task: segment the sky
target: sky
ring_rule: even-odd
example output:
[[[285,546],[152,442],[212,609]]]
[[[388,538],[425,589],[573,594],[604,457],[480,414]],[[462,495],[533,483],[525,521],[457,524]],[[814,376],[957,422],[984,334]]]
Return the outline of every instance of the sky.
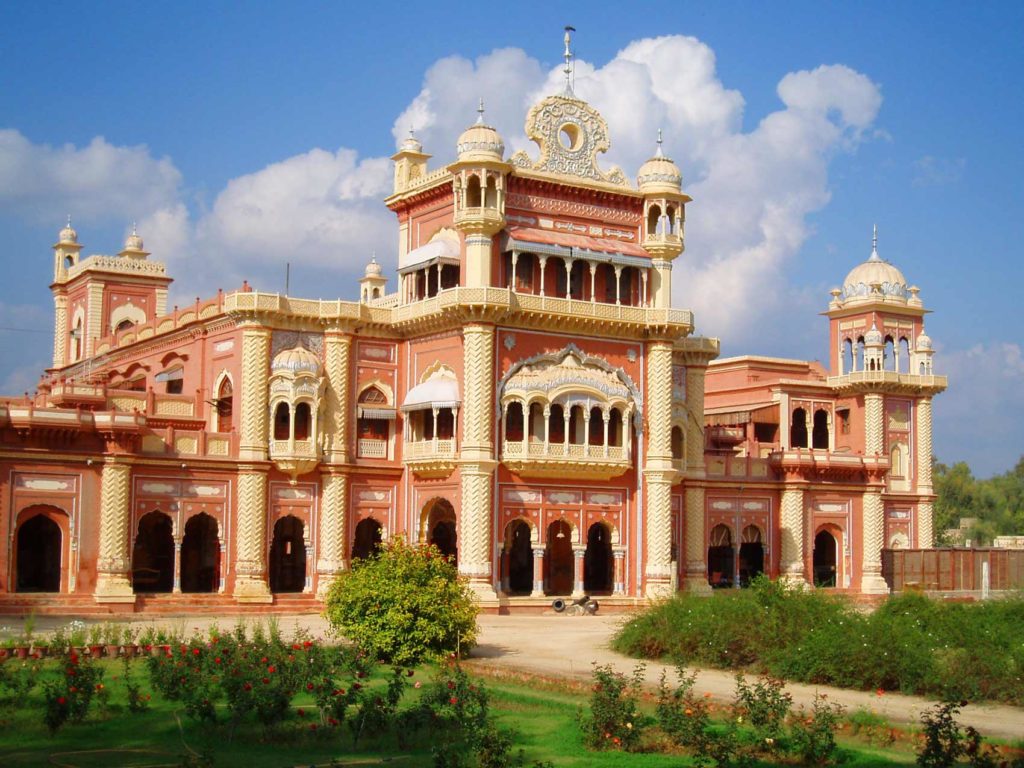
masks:
[[[290,263],[292,295],[356,299],[356,280],[372,253],[391,271],[397,262],[397,226],[381,200],[391,191],[391,153],[412,127],[437,165],[454,160],[456,138],[474,119],[479,97],[511,152],[531,148],[522,131],[528,106],[560,87],[563,26],[575,26],[576,93],[599,109],[609,122],[611,146],[602,166],[620,165],[630,178],[653,152],[659,127],[694,200],[687,210],[687,247],[674,268],[673,303],[695,310],[698,333],[721,338],[723,356],[752,354],[826,360],[828,291],[870,253],[872,225],[878,225],[880,253],[921,289],[938,372],[949,375],[949,390],[936,399],[934,449],[941,462],[967,461],[981,478],[1005,471],[1024,453],[1024,313],[1014,287],[1024,284],[1023,152],[1021,148],[1024,3],[800,2],[783,3],[591,3],[574,9],[563,4],[366,4],[291,2],[5,3],[0,11],[0,394],[31,391],[52,356],[52,246],[69,213],[87,253],[117,253],[135,221],[148,249],[175,278],[170,302],[184,304],[249,281],[261,290],[284,290],[285,263]]]

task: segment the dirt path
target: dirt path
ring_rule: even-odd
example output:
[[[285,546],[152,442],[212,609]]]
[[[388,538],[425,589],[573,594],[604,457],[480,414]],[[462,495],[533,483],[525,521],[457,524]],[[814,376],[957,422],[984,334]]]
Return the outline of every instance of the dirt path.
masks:
[[[479,664],[556,676],[589,677],[593,663],[610,664],[620,672],[630,672],[637,661],[609,650],[608,644],[622,616],[565,617],[552,614],[536,616],[480,616],[480,645],[470,654]],[[787,687],[796,706],[810,706],[816,693],[826,693],[830,701],[841,703],[850,713],[860,709],[871,710],[895,723],[919,723],[921,712],[935,705],[933,700],[890,693],[878,694],[829,687],[789,683]],[[1024,740],[1024,709],[996,704],[981,704],[965,707],[960,716],[961,725],[972,725],[985,736],[1017,740]],[[696,687],[700,693],[710,692],[715,700],[723,703],[732,702],[735,684],[733,673],[716,670],[699,670]],[[656,686],[663,670],[668,669],[672,680],[672,667],[655,662],[647,662],[645,677],[649,684]]]

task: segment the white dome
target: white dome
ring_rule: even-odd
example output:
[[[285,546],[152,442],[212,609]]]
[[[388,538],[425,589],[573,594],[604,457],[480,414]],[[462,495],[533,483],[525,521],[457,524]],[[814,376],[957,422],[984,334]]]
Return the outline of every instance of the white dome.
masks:
[[[661,191],[667,186],[671,192],[680,192],[682,181],[682,174],[677,165],[669,158],[663,154],[661,144],[661,133],[659,129],[658,145],[655,155],[645,162],[639,169],[637,179],[640,190],[644,192],[652,192]]]
[[[375,257],[372,257],[371,261],[366,265],[364,276],[367,277],[380,277],[382,274],[382,268],[380,264],[376,262]]]
[[[873,323],[872,327],[864,337],[865,345],[872,346],[881,346],[883,343],[883,337],[881,333]]]
[[[283,351],[274,358],[271,367],[273,372],[307,373],[318,375],[320,371],[320,361],[314,353],[300,345]]]
[[[59,243],[64,244],[77,244],[77,232],[71,227],[70,216],[67,225],[59,232]]]
[[[874,286],[878,286],[883,298],[900,301],[906,304],[909,294],[907,280],[899,269],[879,256],[877,250],[877,232],[876,232],[870,257],[849,272],[843,284],[843,300],[867,300],[873,297]]]
[[[126,239],[124,245],[124,251],[144,251],[144,245],[142,237],[137,234],[134,230]]]
[[[917,350],[923,351],[932,349],[932,339],[927,335],[923,329],[922,330],[921,334],[917,337],[915,346]]]
[[[410,130],[410,134],[405,138],[400,146],[400,151],[407,151],[411,152],[422,153],[423,148],[422,144],[414,135]]]
[[[459,137],[457,143],[458,161],[503,161],[505,146],[502,138],[495,128],[484,123],[483,116],[483,104],[482,99],[478,110],[479,116],[475,124],[466,129]]]

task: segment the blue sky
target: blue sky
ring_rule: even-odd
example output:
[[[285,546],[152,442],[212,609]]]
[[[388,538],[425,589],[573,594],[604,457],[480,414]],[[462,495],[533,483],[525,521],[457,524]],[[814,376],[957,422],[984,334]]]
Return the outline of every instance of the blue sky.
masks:
[[[481,95],[511,150],[526,146],[521,127],[527,106],[559,77],[562,25],[576,26],[577,92],[600,108],[612,126],[609,159],[633,176],[664,126],[667,150],[680,164],[695,201],[688,211],[688,244],[673,286],[676,305],[695,307],[700,332],[722,337],[723,353],[825,358],[827,291],[869,253],[871,224],[879,224],[880,252],[921,288],[940,371],[950,375],[950,391],[936,401],[936,453],[942,461],[968,460],[980,476],[1006,470],[1024,451],[1024,361],[1021,354],[1023,315],[1013,288],[1023,279],[1024,203],[1016,180],[1024,176],[1021,148],[1024,6],[1016,3],[593,3],[574,11],[536,2],[489,6],[310,3],[105,3],[3,4],[0,18],[0,328],[39,329],[37,333],[0,330],[0,392],[30,388],[49,358],[51,250],[66,213],[70,213],[87,252],[115,253],[134,218],[154,257],[167,261],[183,302],[249,281],[272,291],[281,287],[285,261],[291,261],[293,293],[353,298],[352,279],[374,249],[385,264],[394,265],[395,231],[379,200],[388,189],[388,157],[411,121],[438,163],[452,159],[456,133],[475,117],[471,107]]]

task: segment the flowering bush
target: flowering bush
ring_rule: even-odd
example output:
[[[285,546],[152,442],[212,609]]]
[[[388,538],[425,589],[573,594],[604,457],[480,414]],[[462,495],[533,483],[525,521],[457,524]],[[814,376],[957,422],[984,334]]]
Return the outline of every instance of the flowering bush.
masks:
[[[47,680],[43,685],[43,690],[45,706],[44,721],[51,733],[57,732],[67,721],[75,723],[81,722],[87,715],[94,696],[103,689],[102,679],[104,670],[87,658],[81,657],[73,649],[58,658],[59,667],[56,679]]]
[[[580,714],[579,719],[585,745],[594,749],[614,749],[630,751],[636,747],[645,724],[638,707],[638,699],[643,679],[644,665],[638,665],[629,677],[616,671],[609,665],[595,665],[589,715]]]
[[[791,751],[799,756],[803,765],[825,766],[837,762],[837,747],[835,736],[843,710],[843,706],[827,702],[826,695],[816,695],[810,713],[801,711],[795,719],[790,735]]]
[[[473,595],[458,575],[456,566],[434,546],[409,545],[399,537],[382,546],[377,557],[355,561],[353,570],[341,575],[332,585],[326,599],[325,614],[335,632],[349,639],[375,657],[393,664],[411,666],[429,658],[437,658],[452,652],[465,653],[475,644],[477,607]]]
[[[673,690],[668,686],[666,674],[663,672],[660,682],[657,715],[659,726],[676,744],[704,752],[708,745],[710,717],[708,699],[695,696],[696,673],[687,673],[684,667],[680,666],[676,669],[678,684]]]

